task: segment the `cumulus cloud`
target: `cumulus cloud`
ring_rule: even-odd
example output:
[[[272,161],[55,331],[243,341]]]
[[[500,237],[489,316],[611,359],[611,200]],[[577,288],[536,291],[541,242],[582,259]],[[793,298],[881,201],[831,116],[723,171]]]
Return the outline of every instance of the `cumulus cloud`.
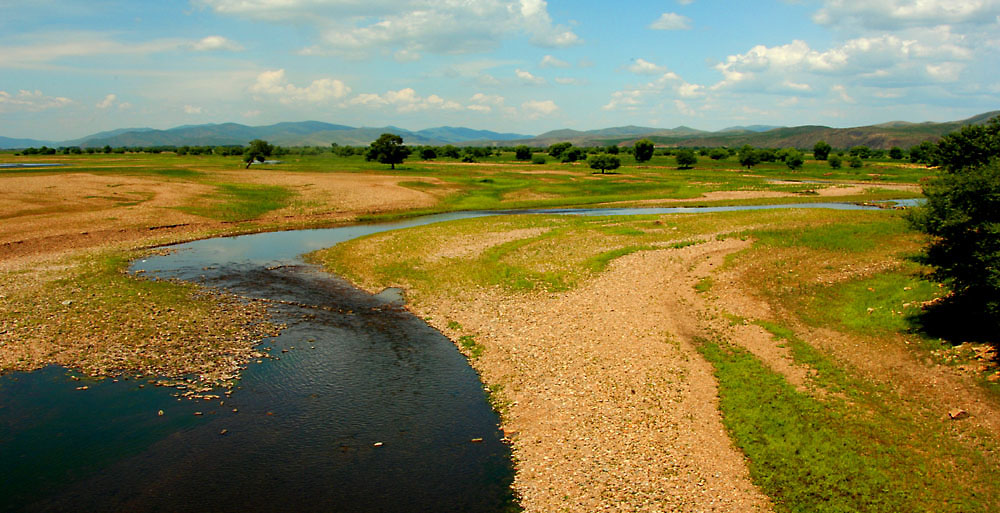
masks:
[[[521,108],[525,116],[529,119],[537,119],[543,116],[551,115],[558,111],[559,107],[551,100],[530,100],[521,104]]]
[[[571,66],[571,64],[565,61],[559,59],[551,55],[545,55],[541,61],[540,66],[544,68],[567,68]]]
[[[1000,0],[886,0],[874,2],[869,0],[826,0],[823,7],[814,14],[813,19],[817,24],[839,26],[857,26],[878,29],[897,29],[909,27],[920,27],[937,26],[945,24],[968,24],[987,25],[994,24],[1000,14]]]
[[[19,90],[17,94],[12,94],[0,89],[0,112],[15,112],[20,111],[33,112],[37,112],[49,109],[64,107],[73,103],[70,99],[63,97],[58,97],[46,96],[39,90]]]
[[[203,109],[200,106],[184,105],[183,109],[186,114],[192,115],[196,115],[201,114]]]
[[[536,76],[529,72],[521,69],[516,69],[515,74],[523,83],[535,85],[541,85],[546,84],[546,80],[544,78]]]
[[[641,58],[637,58],[628,68],[629,71],[638,74],[658,74],[664,72],[665,68],[654,63],[645,60]]]
[[[191,48],[196,51],[214,51],[219,50],[240,51],[244,49],[242,46],[224,37],[215,35],[216,36],[208,36],[198,41],[191,44]]]
[[[675,13],[669,12],[671,13],[664,13],[655,21],[649,26],[650,29],[671,31],[676,30],[689,30],[691,27],[691,19],[685,16]]]
[[[313,27],[318,35],[314,44],[303,52],[309,54],[337,53],[359,55],[381,47],[404,52],[403,57],[410,58],[424,52],[447,54],[478,52],[494,49],[504,40],[523,36],[539,47],[564,47],[583,43],[571,29],[553,22],[545,0],[373,0],[362,2],[351,0],[196,0],[196,4],[226,16],[233,16]]]
[[[957,80],[967,61],[974,57],[968,49],[954,44],[954,35],[946,30],[926,31],[923,40],[905,38],[891,34],[851,39],[825,50],[813,50],[806,42],[797,40],[785,45],[770,47],[759,45],[742,54],[731,55],[715,66],[723,78],[712,87],[716,90],[731,89],[780,92],[791,90],[805,92],[820,90],[818,86],[834,77],[872,86],[908,84],[917,85],[930,81]]]
[[[110,108],[115,102],[118,97],[114,94],[107,94],[105,98],[96,104],[96,108],[104,110]]]
[[[272,98],[283,104],[288,104],[301,102],[310,103],[317,103],[342,98],[349,94],[352,89],[339,80],[327,78],[314,80],[311,84],[305,87],[300,87],[288,82],[286,78],[284,69],[266,71],[258,75],[254,84],[249,88],[257,99]]]
[[[413,88],[405,88],[395,91],[388,91],[384,94],[366,93],[359,94],[350,99],[346,104],[359,106],[374,107],[391,106],[401,113],[407,113],[431,109],[444,110],[459,110],[464,107],[457,102],[444,99],[434,94],[424,97],[419,96]]]
[[[505,103],[505,98],[498,95],[490,95],[482,93],[475,93],[470,99],[471,104],[467,106],[467,109],[482,113],[490,113],[496,108],[503,108]]]
[[[671,72],[664,72],[654,80],[612,93],[610,101],[601,108],[607,111],[621,109],[631,111],[636,111],[647,102],[648,98],[684,98],[691,99],[705,96],[705,87],[701,85],[688,83],[675,73]]]

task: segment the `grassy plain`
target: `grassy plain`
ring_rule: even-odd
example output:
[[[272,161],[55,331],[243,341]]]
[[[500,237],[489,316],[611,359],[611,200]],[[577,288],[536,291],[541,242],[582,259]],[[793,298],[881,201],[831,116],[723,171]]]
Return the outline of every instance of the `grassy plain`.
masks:
[[[946,293],[913,258],[923,242],[894,211],[850,212],[804,209],[638,217],[512,216],[471,219],[367,237],[312,255],[331,269],[368,288],[404,286],[415,309],[429,314],[482,369],[502,349],[480,323],[438,305],[498,296],[511,301],[534,301],[578,291],[642,253],[691,251],[718,241],[743,240],[748,247],[728,254],[724,264],[675,293],[697,309],[690,320],[699,332],[688,341],[714,367],[723,421],[735,445],[746,456],[753,481],[783,511],[988,511],[1000,509],[996,444],[1000,426],[995,364],[990,351],[923,332],[921,305]],[[867,163],[865,169],[835,169],[811,160],[798,172],[774,163],[741,170],[734,160],[700,159],[694,169],[679,171],[670,156],[638,165],[628,159],[615,174],[595,174],[583,164],[517,162],[509,152],[472,164],[446,159],[407,162],[393,171],[358,157],[286,156],[283,163],[243,170],[238,158],[138,154],[26,157],[0,154],[0,162],[63,162],[62,169],[0,169],[0,371],[31,369],[54,362],[98,375],[134,372],[225,377],[247,358],[254,338],[268,328],[255,324],[263,312],[231,299],[209,296],[189,285],[132,280],[123,274],[127,262],[157,245],[217,235],[318,226],[442,211],[624,205],[661,206],[848,201],[864,202],[919,196],[918,182],[933,171],[890,161]],[[489,381],[494,403],[515,411],[525,398],[501,376]],[[972,417],[952,422],[946,412],[962,408]],[[764,342],[748,342],[747,329],[764,333]]]

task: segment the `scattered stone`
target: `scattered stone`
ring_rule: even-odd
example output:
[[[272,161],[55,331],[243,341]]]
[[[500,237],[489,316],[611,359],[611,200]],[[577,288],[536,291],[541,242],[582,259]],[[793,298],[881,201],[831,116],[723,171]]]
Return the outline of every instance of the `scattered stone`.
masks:
[[[162,410],[158,410],[158,416],[164,416],[164,410],[160,409]]]
[[[203,412],[199,411],[197,411],[193,413],[195,414],[193,415],[198,416],[202,416],[203,414]]]
[[[481,443],[483,442],[483,438],[473,438],[469,441],[472,443]]]
[[[375,447],[379,447],[383,446],[383,442],[376,442],[372,445]]]
[[[76,387],[76,390],[88,390],[89,388],[89,386],[79,386],[81,387]]]
[[[959,409],[953,409],[948,412],[948,415],[951,420],[958,420],[969,417],[969,414],[965,410]]]
[[[221,429],[219,433],[221,435],[226,435],[228,432],[228,430],[226,429]]]

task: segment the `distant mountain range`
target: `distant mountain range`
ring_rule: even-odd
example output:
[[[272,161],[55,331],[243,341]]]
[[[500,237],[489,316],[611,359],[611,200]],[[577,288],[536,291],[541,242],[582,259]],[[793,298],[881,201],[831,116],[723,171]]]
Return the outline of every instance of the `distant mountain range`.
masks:
[[[629,145],[640,138],[648,138],[659,146],[690,147],[742,146],[811,148],[817,141],[823,140],[838,149],[861,145],[885,150],[895,146],[908,148],[927,140],[933,141],[966,125],[983,123],[999,115],[1000,111],[993,111],[959,121],[940,123],[889,122],[876,125],[850,128],[834,128],[823,126],[780,127],[759,125],[730,127],[716,132],[703,131],[683,126],[671,129],[633,126],[616,127],[585,131],[566,129],[547,132],[537,136],[455,127],[441,127],[412,131],[396,127],[353,127],[316,121],[288,122],[256,127],[233,123],[180,126],[166,130],[136,128],[112,130],[69,141],[46,141],[0,137],[0,149],[15,149],[46,146],[58,148],[70,146],[91,147],[132,147],[204,145],[244,145],[253,139],[263,139],[280,146],[328,146],[332,143],[355,146],[367,145],[383,133],[389,132],[401,135],[407,145],[446,145],[481,146],[498,145],[511,146],[523,144],[538,147],[565,141],[581,146],[620,144]]]

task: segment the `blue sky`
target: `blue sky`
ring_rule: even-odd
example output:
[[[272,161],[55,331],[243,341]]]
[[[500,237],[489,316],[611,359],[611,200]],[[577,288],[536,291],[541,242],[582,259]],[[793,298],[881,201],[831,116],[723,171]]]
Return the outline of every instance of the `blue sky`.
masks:
[[[230,122],[259,125],[285,121],[316,120],[355,126],[397,126],[414,129],[448,125],[532,134],[558,128],[590,129],[631,124],[669,128],[681,125],[710,130],[746,124],[857,126],[894,120],[945,122],[1000,108],[1000,0],[822,0],[734,2],[695,0],[613,2],[548,0],[86,0],[0,0],[0,136],[61,140],[121,127],[171,128],[177,125]]]

